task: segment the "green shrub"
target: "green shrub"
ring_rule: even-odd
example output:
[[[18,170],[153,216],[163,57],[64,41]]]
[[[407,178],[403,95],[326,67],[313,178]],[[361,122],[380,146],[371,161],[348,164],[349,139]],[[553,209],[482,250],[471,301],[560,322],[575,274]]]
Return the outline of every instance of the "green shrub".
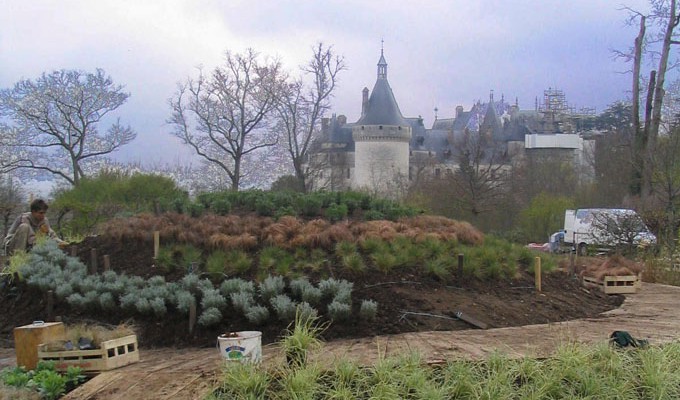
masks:
[[[214,326],[220,323],[222,319],[222,314],[219,309],[215,308],[209,308],[204,310],[198,318],[198,324],[205,327],[209,327]]]
[[[179,312],[185,315],[189,314],[190,309],[192,305],[196,303],[196,300],[194,296],[191,292],[185,290],[181,290],[176,293],[175,298],[176,307]]]
[[[161,246],[158,250],[158,254],[155,260],[156,264],[163,269],[167,271],[174,271],[177,265],[174,259],[174,251],[172,247],[168,246]]]
[[[286,295],[281,294],[274,297],[270,300],[270,303],[280,321],[288,322],[293,320],[295,317],[296,307],[296,303],[293,301]]]
[[[299,197],[297,206],[300,214],[309,217],[313,217],[320,216],[323,203],[323,199],[319,193],[312,193],[305,196]]]
[[[272,275],[266,277],[263,282],[259,286],[260,296],[264,302],[269,302],[271,298],[280,294],[284,291],[285,287],[285,283],[283,277],[279,276],[270,276]]]
[[[441,256],[434,259],[426,260],[424,270],[425,268],[426,273],[441,280],[446,280],[451,276],[451,272],[450,268],[453,264],[453,259],[449,257],[445,256]]]
[[[226,297],[230,297],[232,293],[245,292],[254,293],[254,286],[253,282],[246,281],[240,278],[234,278],[223,281],[220,286],[220,291],[222,295]]]
[[[236,293],[231,293],[230,297],[233,308],[245,315],[248,309],[254,305],[255,305],[253,294],[249,292],[240,292]]]
[[[310,285],[302,288],[301,298],[303,301],[312,305],[317,305],[320,303],[322,296],[321,290],[318,288]]]
[[[351,315],[351,305],[342,302],[334,301],[328,305],[328,313],[330,318],[334,321],[346,321],[350,319]]]
[[[195,203],[190,203],[187,210],[190,216],[196,218],[202,216],[205,211],[205,206],[200,203],[194,202]]]
[[[221,294],[219,290],[215,289],[207,289],[202,292],[201,305],[202,309],[215,308],[222,310],[225,309],[227,305],[227,301],[225,297]]]
[[[190,272],[194,272],[200,265],[202,257],[202,251],[198,248],[192,245],[188,244],[178,246],[176,248],[180,255],[180,260],[181,266]]]
[[[336,256],[341,257],[348,256],[357,252],[357,247],[355,243],[347,241],[342,241],[335,244],[335,252]]]
[[[259,198],[255,203],[255,210],[259,216],[273,216],[276,209],[274,203],[270,199],[266,198]]]
[[[167,313],[167,309],[164,298],[159,297],[155,297],[149,301],[150,306],[152,311],[155,316],[160,318],[161,317],[165,316]]]
[[[209,206],[212,211],[216,214],[224,216],[230,214],[232,208],[231,204],[227,199],[223,198],[218,198],[213,201]]]
[[[340,221],[346,218],[348,214],[348,209],[347,205],[343,204],[338,204],[332,203],[326,210],[325,214],[327,218],[331,221],[335,222]]]
[[[312,285],[306,277],[302,277],[304,278],[299,278],[291,280],[289,284],[290,289],[293,295],[300,299],[302,298],[302,293],[307,290],[307,288],[311,287]]]
[[[369,210],[365,212],[364,212],[363,216],[365,220],[369,221],[378,220],[384,220],[385,218],[385,214],[380,211],[376,210]]]
[[[353,273],[362,273],[365,271],[366,267],[363,257],[359,253],[355,253],[344,257],[341,260],[341,264],[344,268]]]
[[[380,271],[386,274],[393,270],[393,269],[397,264],[397,259],[391,252],[387,251],[388,252],[377,252],[371,255],[371,260],[374,266]]]
[[[222,277],[227,263],[227,254],[221,250],[217,250],[209,255],[206,261],[206,271],[213,279],[217,279]]]
[[[360,305],[359,316],[361,320],[368,321],[372,321],[376,319],[378,306],[377,302],[370,300],[363,300]]]
[[[227,259],[225,271],[228,275],[240,275],[245,273],[251,268],[252,264],[252,260],[247,252],[239,250],[233,250],[227,253]]]
[[[254,305],[249,308],[245,311],[245,316],[249,322],[258,325],[264,324],[269,318],[269,312],[267,308],[263,306],[258,305]]]

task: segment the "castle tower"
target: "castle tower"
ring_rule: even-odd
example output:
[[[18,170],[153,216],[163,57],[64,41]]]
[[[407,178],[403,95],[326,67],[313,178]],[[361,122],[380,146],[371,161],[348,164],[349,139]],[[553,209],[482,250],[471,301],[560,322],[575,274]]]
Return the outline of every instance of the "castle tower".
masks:
[[[402,115],[387,79],[387,65],[382,48],[381,55],[378,63],[377,80],[365,106],[361,117],[352,128],[352,137],[355,143],[355,172],[352,183],[354,189],[365,190],[391,198],[400,198],[405,192],[408,186],[409,156],[409,142],[412,135],[410,126]]]

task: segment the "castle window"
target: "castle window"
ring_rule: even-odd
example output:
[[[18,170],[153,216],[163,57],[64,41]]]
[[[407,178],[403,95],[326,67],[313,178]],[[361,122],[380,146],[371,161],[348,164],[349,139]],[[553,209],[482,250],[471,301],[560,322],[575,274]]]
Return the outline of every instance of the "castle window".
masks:
[[[349,179],[350,179],[350,168],[347,168],[346,173],[346,178]]]
[[[399,125],[398,130],[402,130],[402,127],[400,126]]]
[[[436,168],[435,171],[435,177],[439,177],[441,176],[441,172],[440,168]]]
[[[381,126],[380,124],[379,129],[382,130],[383,128],[382,124]]]

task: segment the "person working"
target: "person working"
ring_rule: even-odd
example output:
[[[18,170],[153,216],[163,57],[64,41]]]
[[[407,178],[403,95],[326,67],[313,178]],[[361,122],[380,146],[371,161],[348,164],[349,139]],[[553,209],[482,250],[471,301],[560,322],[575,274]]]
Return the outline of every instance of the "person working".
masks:
[[[41,199],[37,199],[30,203],[30,212],[23,213],[19,215],[10,228],[7,235],[4,240],[4,246],[6,255],[11,256],[16,250],[25,251],[29,251],[34,245],[36,240],[36,236],[45,235],[58,242],[60,247],[65,247],[68,243],[58,238],[56,233],[51,228],[45,215],[48,208],[47,203]]]

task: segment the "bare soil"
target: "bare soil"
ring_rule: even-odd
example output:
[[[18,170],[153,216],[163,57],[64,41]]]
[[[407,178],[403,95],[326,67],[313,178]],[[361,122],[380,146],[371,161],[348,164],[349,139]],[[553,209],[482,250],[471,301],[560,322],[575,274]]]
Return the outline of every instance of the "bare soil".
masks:
[[[545,274],[542,279],[542,292],[536,291],[533,273],[521,272],[515,279],[503,281],[461,280],[454,276],[446,281],[437,280],[413,270],[399,269],[398,273],[387,275],[377,271],[356,276],[343,275],[336,271],[335,276],[354,282],[353,305],[356,310],[363,299],[372,299],[380,305],[377,319],[372,322],[332,323],[324,334],[324,339],[353,338],[418,331],[459,330],[483,327],[491,328],[527,325],[568,320],[586,317],[596,317],[602,312],[616,308],[623,302],[624,297],[619,295],[606,295],[596,289],[585,289],[578,279],[562,271]],[[258,330],[263,332],[263,343],[269,343],[278,340],[287,328],[283,323],[275,322],[262,326],[253,326],[244,317],[228,315],[219,326],[208,329],[198,326],[190,335],[188,317],[172,312],[163,319],[121,313],[87,312],[73,309],[64,302],[55,301],[52,315],[47,315],[47,299],[45,294],[22,283],[11,285],[3,283],[0,289],[0,346],[12,346],[13,328],[31,323],[36,320],[52,320],[58,317],[67,324],[84,322],[116,325],[123,322],[132,323],[135,327],[141,345],[148,347],[175,346],[214,346],[216,335],[227,332],[245,330]],[[100,272],[103,267],[103,255],[109,255],[111,269],[117,272],[144,276],[162,275],[169,281],[180,279],[185,271],[168,272],[154,266],[152,244],[144,242],[114,242],[91,236],[78,246],[78,255],[87,265],[91,261],[92,249],[96,249]]]

